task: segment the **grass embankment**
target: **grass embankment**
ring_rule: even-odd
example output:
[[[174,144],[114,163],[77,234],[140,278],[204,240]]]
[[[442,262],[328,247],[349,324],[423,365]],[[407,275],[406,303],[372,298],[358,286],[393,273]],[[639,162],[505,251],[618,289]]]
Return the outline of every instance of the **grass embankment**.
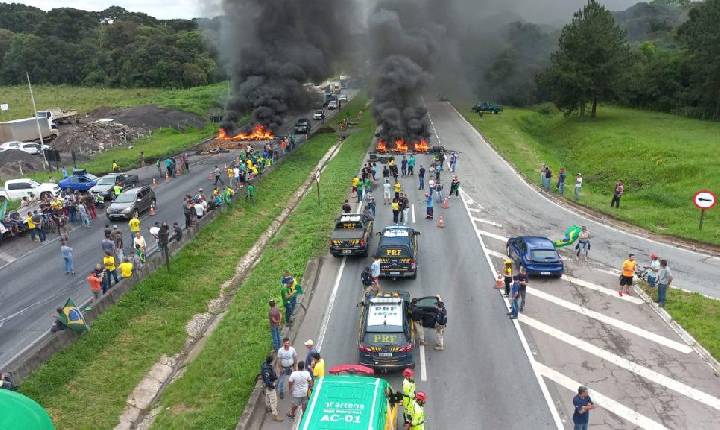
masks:
[[[567,118],[559,114],[543,114],[527,109],[508,109],[500,115],[485,115],[481,118],[466,108],[464,116],[485,135],[499,152],[511,162],[532,182],[539,183],[539,168],[545,162],[552,167],[555,182],[560,167],[565,167],[567,174],[565,196],[572,199],[575,174],[581,172],[584,178],[580,204],[657,233],[691,239],[720,246],[720,209],[706,211],[703,231],[698,230],[699,212],[692,202],[694,193],[703,187],[720,193],[720,123],[702,121],[666,114],[615,107],[602,106],[596,119]],[[620,209],[609,208],[615,182],[618,178],[625,182],[625,190]]]
[[[241,286],[224,319],[209,339],[200,355],[189,365],[185,374],[168,388],[160,400],[161,411],[152,428],[160,429],[233,429],[237,422],[254,387],[260,364],[271,349],[270,334],[267,325],[267,302],[270,297],[279,300],[279,279],[284,270],[289,270],[297,276],[301,276],[309,259],[327,252],[327,239],[342,202],[346,197],[349,181],[358,169],[367,150],[375,126],[367,111],[362,120],[360,131],[350,136],[323,174],[321,180],[322,199],[319,205],[314,190],[307,195],[264,252],[261,259],[248,278]]]
[[[90,332],[64,351],[55,355],[22,384],[22,392],[35,399],[49,411],[57,428],[106,429],[116,425],[128,395],[162,354],[173,355],[180,350],[186,340],[185,325],[193,315],[205,311],[207,302],[218,294],[220,284],[233,276],[237,263],[285,207],[287,201],[302,183],[334,141],[334,136],[320,135],[301,147],[259,183],[257,201],[253,204],[239,203],[211,223],[172,260],[172,274],[160,269],[138,284],[95,321]]]
[[[658,233],[667,234],[720,245],[720,209],[707,210],[702,233],[698,229],[698,211],[692,203],[693,194],[702,187],[720,192],[720,123],[705,122],[671,115],[616,107],[602,107],[597,119],[566,118],[559,114],[544,114],[528,109],[508,109],[500,115],[485,115],[481,118],[466,108],[462,113],[486,137],[495,148],[531,181],[539,184],[539,169],[542,163],[548,163],[553,170],[555,182],[560,167],[565,167],[568,172],[565,195],[572,199],[575,173],[582,172],[584,180],[580,204]],[[707,298],[699,294],[670,289],[665,310],[716,358],[720,360],[720,301]],[[611,209],[609,205],[617,178],[625,181],[625,190],[620,209]],[[656,299],[656,292],[648,290],[649,295]]]
[[[44,85],[32,86],[38,110],[58,107],[68,111],[75,110],[80,114],[84,114],[100,107],[110,107],[117,108],[148,104],[154,104],[162,107],[190,112],[205,117],[209,107],[218,105],[223,95],[227,93],[227,82],[204,86],[173,90],[158,88],[118,88],[84,87],[61,85]],[[33,116],[31,102],[27,86],[0,86],[1,102],[9,105],[9,111],[0,113],[0,121]]]

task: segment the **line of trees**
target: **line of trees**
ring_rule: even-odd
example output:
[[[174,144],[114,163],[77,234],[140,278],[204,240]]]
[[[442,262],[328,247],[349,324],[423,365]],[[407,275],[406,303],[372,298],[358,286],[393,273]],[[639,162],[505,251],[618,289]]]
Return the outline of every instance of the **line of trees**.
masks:
[[[47,12],[26,5],[0,3],[0,85],[10,85],[24,82],[25,71],[29,72],[33,80],[38,83],[86,85],[179,87],[202,85],[224,79],[224,74],[216,59],[217,55],[209,49],[197,20],[179,20],[161,21],[144,14],[129,12],[119,7],[112,7],[100,12],[85,11],[69,8],[58,8]]]

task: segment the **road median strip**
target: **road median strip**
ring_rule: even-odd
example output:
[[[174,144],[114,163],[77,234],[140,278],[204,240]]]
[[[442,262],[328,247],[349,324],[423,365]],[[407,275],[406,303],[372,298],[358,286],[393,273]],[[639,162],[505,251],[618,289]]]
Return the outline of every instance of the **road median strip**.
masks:
[[[321,157],[335,142],[334,136],[326,134],[312,140],[287,157],[278,171],[271,172],[258,183],[255,204],[238,203],[233,210],[225,212],[199,233],[196,239],[176,255],[170,273],[160,270],[139,283],[114,306],[95,321],[91,331],[66,350],[56,355],[22,384],[22,391],[40,402],[49,412],[58,428],[111,428],[115,426],[130,393],[155,362],[163,355],[171,356],[181,349],[187,337],[186,325],[193,315],[205,312],[209,300],[217,296],[220,284],[233,276],[237,263],[256,241],[260,235],[285,208],[285,203],[303,182]]]

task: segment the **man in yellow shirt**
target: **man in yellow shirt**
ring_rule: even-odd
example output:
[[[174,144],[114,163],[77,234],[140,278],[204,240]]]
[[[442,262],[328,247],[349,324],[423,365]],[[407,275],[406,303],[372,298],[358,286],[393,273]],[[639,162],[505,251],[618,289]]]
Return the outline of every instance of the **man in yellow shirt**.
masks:
[[[120,273],[120,277],[124,279],[132,277],[133,271],[133,265],[130,261],[128,257],[124,257],[123,261],[119,266]]]
[[[399,198],[399,194],[401,191],[401,184],[396,180],[395,184],[394,185],[394,189],[395,197],[398,198]]]
[[[138,217],[137,213],[135,213],[128,223],[129,229],[130,229],[131,239],[131,243],[133,242],[135,238],[137,233],[141,231],[141,223]]]
[[[629,288],[632,286],[633,279],[636,269],[636,264],[634,254],[630,253],[628,257],[623,263],[622,268],[622,274],[620,278],[620,287],[619,294],[621,297],[625,294],[630,294]]]
[[[321,378],[325,376],[325,363],[319,352],[315,352],[312,354],[313,366],[312,364],[313,379]]]
[[[26,223],[31,235],[31,240],[35,242],[36,230],[36,226],[32,219],[32,213],[28,212],[26,217],[25,219],[25,223]]]
[[[103,263],[105,271],[103,282],[103,294],[105,294],[112,284],[112,279],[114,279],[116,285],[118,283],[118,279],[117,275],[115,258],[110,251],[106,251],[103,259]]]

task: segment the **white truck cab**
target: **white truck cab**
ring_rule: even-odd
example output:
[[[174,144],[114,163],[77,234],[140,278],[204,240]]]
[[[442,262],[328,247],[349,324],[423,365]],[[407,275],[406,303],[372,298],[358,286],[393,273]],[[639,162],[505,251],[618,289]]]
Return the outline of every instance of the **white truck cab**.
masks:
[[[29,178],[20,178],[6,181],[4,186],[0,191],[0,197],[3,197],[8,200],[19,200],[24,197],[28,197],[32,194],[36,198],[37,198],[47,195],[57,196],[60,192],[60,188],[57,184],[51,183],[45,183],[41,184]]]

